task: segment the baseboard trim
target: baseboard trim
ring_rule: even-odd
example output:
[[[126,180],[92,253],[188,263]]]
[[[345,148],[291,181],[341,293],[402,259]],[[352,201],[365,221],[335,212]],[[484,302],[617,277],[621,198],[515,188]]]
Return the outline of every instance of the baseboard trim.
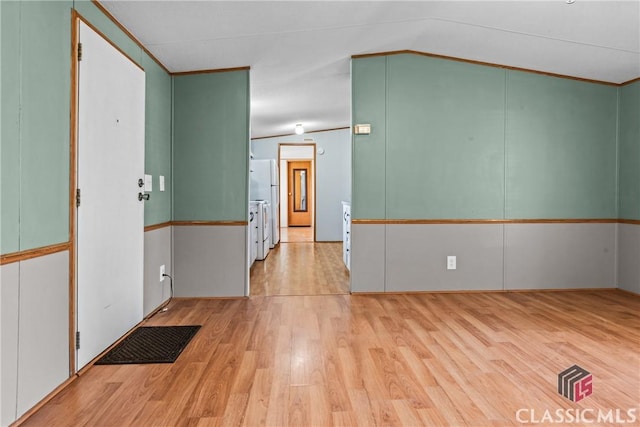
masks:
[[[624,289],[618,288],[614,288],[617,289],[619,292],[636,297],[640,297],[640,293],[638,293]]]
[[[240,300],[247,299],[250,297],[244,296],[223,296],[219,297],[174,297],[173,300],[180,300],[184,301],[193,300]]]
[[[624,220],[609,218],[587,218],[583,219],[577,218],[569,218],[567,219],[352,219],[351,224],[358,224],[411,225],[433,225],[464,224],[557,224],[563,224],[618,223]]]
[[[611,287],[612,288],[543,288],[521,289],[467,290],[432,290],[414,291],[366,292],[350,292],[351,295],[358,296],[395,295],[428,294],[468,294],[491,293],[501,294],[512,293],[544,293],[577,292],[583,293],[588,292],[617,291],[620,289]]]
[[[69,385],[77,379],[77,375],[73,375],[67,379],[61,384],[58,386],[35,405],[26,412],[10,425],[12,427],[17,427],[21,425],[25,422],[34,414],[50,401],[58,394],[62,391]]]
[[[170,297],[165,300],[158,306],[154,309],[147,315],[144,317],[143,321],[146,321],[150,319],[160,312],[162,309],[169,306],[171,301],[176,298]]]

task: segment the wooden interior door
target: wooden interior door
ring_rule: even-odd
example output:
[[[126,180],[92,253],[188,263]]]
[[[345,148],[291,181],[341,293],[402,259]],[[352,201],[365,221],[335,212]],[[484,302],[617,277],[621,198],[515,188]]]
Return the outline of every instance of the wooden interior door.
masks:
[[[81,202],[77,208],[77,332],[80,336],[77,352],[77,369],[81,368],[143,319],[144,203],[137,196],[142,190],[137,181],[144,176],[145,110],[145,72],[84,23],[80,23],[79,34],[83,52],[82,60],[78,64],[78,138],[77,179]]]
[[[311,170],[311,161],[288,161],[288,226],[306,226],[308,227],[312,225],[312,212],[313,190]]]

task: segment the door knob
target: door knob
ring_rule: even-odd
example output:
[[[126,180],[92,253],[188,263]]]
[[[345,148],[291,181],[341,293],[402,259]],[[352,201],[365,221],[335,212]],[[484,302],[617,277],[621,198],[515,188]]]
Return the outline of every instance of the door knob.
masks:
[[[139,201],[148,200],[150,199],[150,194],[144,194],[140,192],[138,195],[138,199]]]

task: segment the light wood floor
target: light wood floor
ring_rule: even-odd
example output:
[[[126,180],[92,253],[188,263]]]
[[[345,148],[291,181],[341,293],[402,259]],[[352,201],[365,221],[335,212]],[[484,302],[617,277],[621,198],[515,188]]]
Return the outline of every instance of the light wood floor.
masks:
[[[280,234],[280,241],[286,243],[314,242],[314,227],[282,227]]]
[[[539,419],[546,410],[570,409],[623,409],[637,407],[640,400],[640,299],[615,290],[584,292],[297,296],[256,297],[245,299],[185,299],[172,302],[169,312],[158,314],[146,323],[153,325],[204,325],[174,365],[94,366],[23,424],[27,426],[313,426],[349,425],[372,426],[498,426],[517,425],[517,410],[531,408]],[[593,394],[576,404],[557,394],[557,373],[576,363],[593,374]]]
[[[265,261],[256,261],[250,270],[250,295],[255,296],[344,294],[349,292],[349,272],[342,260],[342,243],[324,242],[320,243],[281,243],[271,250]]]

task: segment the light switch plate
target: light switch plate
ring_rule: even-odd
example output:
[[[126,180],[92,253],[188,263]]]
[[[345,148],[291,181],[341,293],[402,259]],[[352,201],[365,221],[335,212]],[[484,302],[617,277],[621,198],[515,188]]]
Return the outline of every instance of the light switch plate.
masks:
[[[354,126],[354,134],[359,135],[367,135],[371,133],[371,124],[357,124],[355,125]]]
[[[165,192],[165,177],[162,175],[160,175],[159,178],[159,191],[163,192],[164,190]]]
[[[147,192],[151,192],[152,190],[152,175],[145,174],[144,185],[144,191]]]
[[[456,256],[447,256],[447,269],[450,270],[456,270],[457,265],[456,267],[457,261]]]

